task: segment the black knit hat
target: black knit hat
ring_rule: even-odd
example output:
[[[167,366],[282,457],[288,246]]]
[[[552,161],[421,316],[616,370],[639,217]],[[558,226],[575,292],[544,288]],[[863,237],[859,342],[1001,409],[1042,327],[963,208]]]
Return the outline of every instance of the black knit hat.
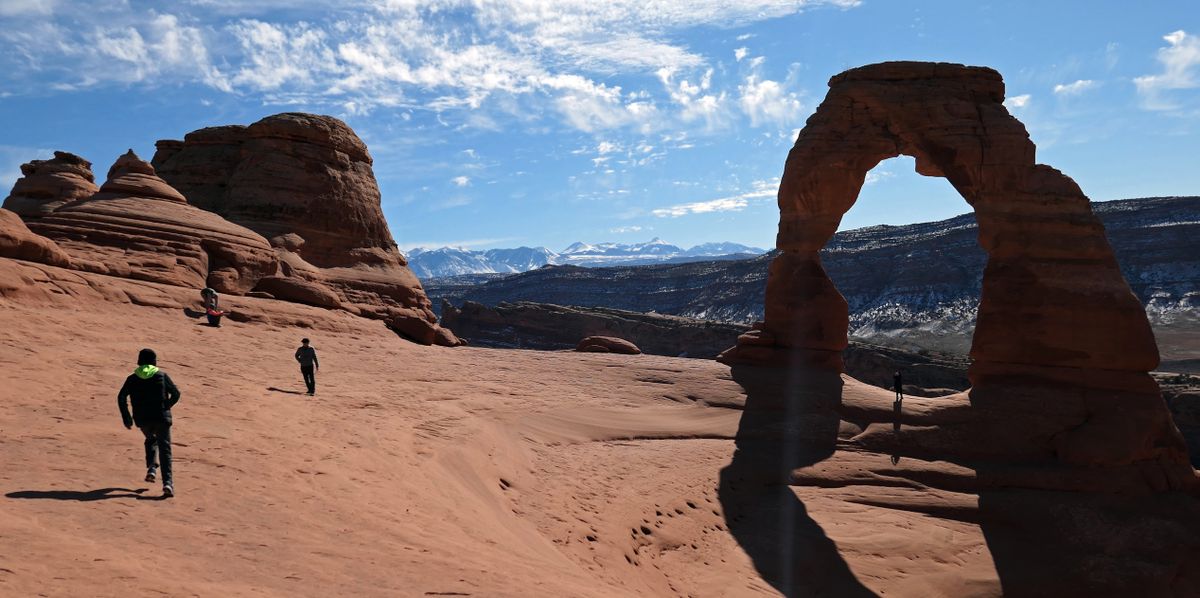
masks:
[[[156,365],[156,359],[157,361],[156,353],[151,349],[145,348],[139,351],[137,365]]]

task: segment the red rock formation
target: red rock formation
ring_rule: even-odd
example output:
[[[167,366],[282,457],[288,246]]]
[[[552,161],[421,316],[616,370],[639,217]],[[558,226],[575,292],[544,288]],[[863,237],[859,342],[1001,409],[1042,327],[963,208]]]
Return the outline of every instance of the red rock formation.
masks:
[[[248,126],[228,126],[203,129],[187,134],[183,141],[160,141],[153,163],[163,178],[185,194],[192,203],[271,238],[283,266],[282,276],[266,279],[258,290],[282,299],[330,307],[337,306],[368,317],[382,319],[401,334],[425,344],[458,345],[452,333],[437,326],[430,303],[391,236],[381,209],[381,199],[366,146],[346,124],[332,117],[295,113],[270,116]]]
[[[105,274],[195,288],[209,286],[226,293],[244,293],[254,287],[262,277],[272,274],[278,269],[278,260],[266,240],[252,231],[229,222],[214,214],[189,205],[181,194],[155,175],[154,168],[131,151],[118,159],[108,173],[108,179],[96,194],[61,206],[52,212],[30,221],[31,231],[53,240],[70,255],[74,268]]]
[[[0,257],[29,261],[64,267],[70,267],[70,258],[51,240],[32,233],[17,214],[6,209],[0,209]]]
[[[1004,82],[994,69],[948,64],[897,62],[855,68],[830,79],[830,92],[800,134],[787,160],[778,195],[781,214],[777,245],[782,252],[770,266],[762,330],[746,335],[721,358],[728,363],[813,365],[840,370],[847,329],[847,305],[822,268],[818,254],[856,199],[868,171],[881,161],[901,154],[914,156],[919,174],[946,177],[974,209],[979,225],[979,242],[988,255],[972,350],[970,409],[917,434],[933,454],[1024,460],[1050,459],[1073,465],[1117,465],[1155,463],[1174,486],[1195,481],[1183,445],[1148,372],[1158,364],[1158,351],[1143,309],[1121,274],[1102,228],[1077,184],[1055,169],[1035,163],[1035,148],[1022,124],[1004,109]]]
[[[626,340],[614,337],[604,336],[589,336],[580,340],[575,350],[579,352],[595,352],[614,353],[632,355],[641,354],[641,350],[634,344]]]
[[[3,208],[10,210],[27,219],[46,215],[64,204],[91,196],[97,191],[90,162],[71,153],[56,151],[51,160],[34,160],[21,166],[23,177],[18,180],[3,204]]]

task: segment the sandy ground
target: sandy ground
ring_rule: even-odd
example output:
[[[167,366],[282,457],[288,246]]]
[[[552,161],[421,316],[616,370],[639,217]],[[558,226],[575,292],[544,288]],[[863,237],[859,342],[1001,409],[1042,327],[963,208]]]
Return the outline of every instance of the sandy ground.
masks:
[[[403,341],[377,322],[297,306],[296,321],[311,317],[313,329],[227,321],[220,330],[200,325],[177,310],[102,302],[101,309],[0,300],[0,456],[0,595],[198,595],[742,596],[776,594],[727,524],[717,493],[719,473],[730,461],[744,394],[725,366],[709,361],[657,357],[426,347]],[[928,595],[924,580],[932,575],[956,576],[995,592],[996,579],[982,534],[974,525],[846,502],[833,490],[798,488],[810,516],[832,540],[860,583],[881,595]],[[161,501],[158,486],[143,482],[141,435],[122,427],[114,397],[141,346],[153,347],[182,392],[174,429],[177,498]],[[321,359],[316,398],[307,398],[292,354],[302,336],[311,337]],[[854,393],[885,392],[854,384]]]

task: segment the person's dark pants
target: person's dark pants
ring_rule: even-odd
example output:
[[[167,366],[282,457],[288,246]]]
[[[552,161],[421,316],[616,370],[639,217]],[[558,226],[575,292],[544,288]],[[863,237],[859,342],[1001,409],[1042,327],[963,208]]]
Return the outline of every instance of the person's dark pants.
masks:
[[[301,372],[309,394],[314,394],[316,386],[315,377],[315,370],[313,366],[301,366]]]
[[[147,469],[155,469],[156,457],[161,469],[161,478],[164,485],[172,485],[172,464],[171,433],[171,424],[166,422],[152,422],[139,426],[145,437],[145,449]]]

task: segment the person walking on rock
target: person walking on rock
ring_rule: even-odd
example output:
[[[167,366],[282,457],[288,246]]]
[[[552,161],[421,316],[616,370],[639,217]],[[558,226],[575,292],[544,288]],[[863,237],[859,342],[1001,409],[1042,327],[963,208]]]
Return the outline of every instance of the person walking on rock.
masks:
[[[314,396],[316,386],[315,373],[319,368],[319,362],[314,348],[310,346],[310,341],[307,337],[302,340],[302,346],[297,349],[295,353],[295,359],[299,362],[302,375],[307,388],[307,395]]]
[[[171,497],[175,494],[173,486],[171,436],[172,417],[171,408],[180,400],[180,392],[168,375],[156,366],[156,352],[147,348],[138,352],[137,367],[132,374],[128,376],[119,392],[118,403],[125,428],[130,429],[136,424],[145,437],[145,451],[147,471],[145,482],[155,482],[158,467],[161,467],[164,497]],[[127,405],[127,397],[132,405],[132,416]]]
[[[903,386],[901,373],[898,370],[894,372],[893,383],[895,394],[895,405],[898,406],[902,403],[903,397]]]

